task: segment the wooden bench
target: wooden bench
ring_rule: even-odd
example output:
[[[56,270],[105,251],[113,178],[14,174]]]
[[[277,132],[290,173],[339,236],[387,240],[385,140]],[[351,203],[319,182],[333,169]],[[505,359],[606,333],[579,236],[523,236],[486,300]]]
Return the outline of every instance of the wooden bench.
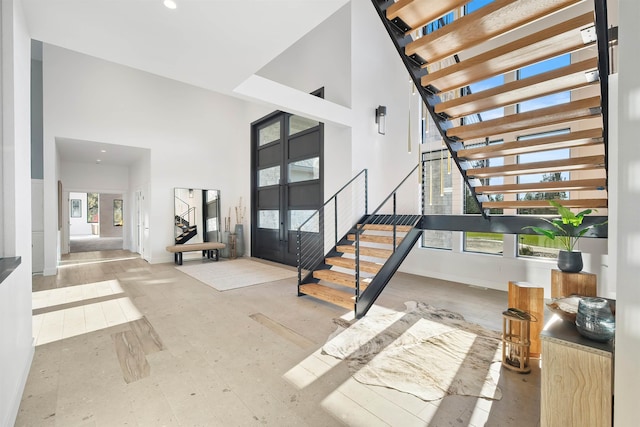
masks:
[[[214,259],[216,262],[219,258],[219,249],[225,249],[225,244],[217,242],[204,242],[200,243],[192,243],[178,244],[165,247],[168,252],[174,253],[174,263],[181,266],[183,262],[183,258],[182,256],[183,252],[202,251],[204,256],[206,254],[208,259]]]

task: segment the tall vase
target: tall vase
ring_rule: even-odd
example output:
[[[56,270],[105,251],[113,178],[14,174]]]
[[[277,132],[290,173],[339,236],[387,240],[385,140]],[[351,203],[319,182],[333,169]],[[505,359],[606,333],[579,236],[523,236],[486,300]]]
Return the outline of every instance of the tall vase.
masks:
[[[244,244],[244,240],[243,225],[241,224],[236,224],[235,226],[236,242],[236,257],[240,257],[244,256],[245,245]]]
[[[224,248],[220,250],[220,256],[224,258],[229,258],[230,251],[229,244],[229,237],[230,233],[227,231],[225,231],[221,233],[221,241],[225,246]]]

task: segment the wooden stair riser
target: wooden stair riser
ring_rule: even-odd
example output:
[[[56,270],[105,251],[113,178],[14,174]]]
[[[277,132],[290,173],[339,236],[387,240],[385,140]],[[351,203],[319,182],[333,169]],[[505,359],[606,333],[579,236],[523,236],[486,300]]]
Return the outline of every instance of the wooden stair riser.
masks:
[[[478,186],[474,188],[477,193],[482,194],[498,194],[515,193],[538,192],[578,191],[595,190],[606,190],[606,179],[601,178],[599,179],[590,179],[570,181],[544,182],[521,184],[511,184],[488,186]]]
[[[598,85],[600,81],[589,79],[597,69],[597,58],[590,59],[561,68],[527,78],[513,81],[497,87],[457,98],[435,105],[435,111],[439,114],[445,114],[450,118],[457,118],[515,104],[556,93],[574,90],[592,85]]]
[[[470,0],[399,0],[387,8],[386,13],[387,19],[392,20],[399,17],[405,23],[413,30],[422,27],[455,9],[460,8]]]
[[[479,160],[544,151],[602,144],[603,143],[602,128],[596,128],[547,137],[527,139],[528,140],[508,141],[501,144],[494,144],[486,146],[463,149],[458,151],[458,156],[463,159],[472,160]]]
[[[302,293],[344,308],[349,310],[353,310],[355,305],[355,295],[329,287],[318,284],[304,284],[299,287],[299,291]]]
[[[447,130],[447,136],[461,140],[481,138],[515,132],[520,132],[541,127],[573,122],[590,118],[601,117],[600,108],[600,96],[573,101],[568,103],[512,115],[463,126],[454,127]]]
[[[549,59],[564,54],[575,52],[588,46],[584,44],[581,31],[593,25],[593,13],[587,13],[536,33],[522,38],[471,58],[466,59],[458,63],[426,75],[421,78],[421,85],[426,86],[432,86],[442,92],[446,92],[464,87],[491,77],[516,70],[543,60]]]
[[[605,161],[604,155],[596,155],[598,156],[575,157],[567,159],[509,165],[501,166],[470,169],[466,171],[467,175],[474,178],[486,178],[498,176],[513,176],[540,173],[562,172],[567,171],[599,169],[604,169]]]
[[[313,272],[313,277],[316,279],[325,281],[339,285],[355,289],[356,285],[355,275],[326,269],[318,270]],[[367,284],[370,282],[370,278],[360,278],[360,289],[362,290],[366,289]]]
[[[392,245],[394,241],[393,237],[391,236],[373,235],[361,234],[359,238],[360,242],[375,243]],[[347,239],[355,242],[356,238],[356,234],[348,234]],[[404,237],[396,237],[396,246],[401,243]]]
[[[356,267],[354,258],[338,257],[329,257],[324,260],[326,264],[347,269],[354,270],[354,272]],[[360,260],[359,265],[360,271],[372,274],[377,274],[380,270],[382,268],[382,264],[368,261]]]
[[[383,259],[388,259],[392,255],[393,251],[392,250],[373,248],[360,246],[359,251],[360,256],[365,256]],[[355,254],[355,245],[339,245],[335,248],[338,252],[345,253]]]
[[[549,204],[548,200],[521,200],[519,201],[506,201],[486,202],[482,203],[483,208],[492,209],[514,209],[537,208],[549,208]],[[573,200],[562,200],[561,202],[564,207],[571,208],[587,209],[600,208],[607,208],[608,204],[607,199],[577,199]]]
[[[418,55],[424,60],[430,63],[436,62],[460,52],[476,46],[492,38],[517,28],[523,25],[581,1],[582,0],[496,0],[474,12],[461,17],[453,22],[408,44],[406,48],[406,55]]]
[[[360,224],[357,224],[356,228],[360,229],[361,228],[365,230],[378,231],[384,231],[393,232],[395,226],[396,232],[400,232],[405,233],[411,231],[414,227],[410,225],[399,225],[393,226],[395,225],[381,224],[373,224],[369,223],[364,225]]]

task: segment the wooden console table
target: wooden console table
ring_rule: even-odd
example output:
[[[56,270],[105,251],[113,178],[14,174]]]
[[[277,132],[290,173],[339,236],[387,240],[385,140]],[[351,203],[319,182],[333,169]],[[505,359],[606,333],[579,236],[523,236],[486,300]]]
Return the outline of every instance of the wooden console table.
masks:
[[[572,295],[593,296],[597,296],[597,278],[596,274],[583,272],[575,273],[569,273],[554,269],[551,272],[551,294],[552,298],[558,298]]]
[[[541,375],[541,427],[589,426],[598,427],[612,427],[613,399],[613,342],[603,343],[590,340],[581,336],[572,322],[557,320],[546,328],[541,334],[543,354]]]

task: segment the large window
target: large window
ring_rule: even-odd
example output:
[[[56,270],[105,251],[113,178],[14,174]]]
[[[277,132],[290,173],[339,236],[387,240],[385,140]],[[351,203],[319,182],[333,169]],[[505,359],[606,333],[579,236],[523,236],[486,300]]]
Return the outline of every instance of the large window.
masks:
[[[560,247],[557,241],[547,239],[537,235],[518,235],[517,256],[545,258],[556,258]],[[524,112],[539,109],[570,102],[571,96],[569,91],[562,92],[533,99],[518,104],[518,112]],[[563,55],[558,57],[537,63],[519,70],[518,78],[522,79],[546,72],[551,70],[570,65],[570,55]],[[524,154],[517,157],[517,161],[522,164],[557,160],[570,158],[571,154],[569,148],[551,151]],[[570,179],[569,172],[551,172],[549,173],[524,175],[519,177],[518,183],[556,182]],[[565,191],[550,191],[548,192],[533,192],[521,193],[517,195],[518,200],[537,200],[568,199],[570,194]],[[553,131],[522,136],[517,140],[527,140],[548,137],[568,133],[570,129],[560,129]],[[555,213],[555,209],[550,208],[537,208],[519,209],[517,214],[543,215]]]
[[[444,149],[423,153],[423,176],[425,192],[424,199],[424,214],[452,214],[452,186],[451,163],[448,150]],[[422,246],[425,247],[452,250],[452,231],[423,230]]]

